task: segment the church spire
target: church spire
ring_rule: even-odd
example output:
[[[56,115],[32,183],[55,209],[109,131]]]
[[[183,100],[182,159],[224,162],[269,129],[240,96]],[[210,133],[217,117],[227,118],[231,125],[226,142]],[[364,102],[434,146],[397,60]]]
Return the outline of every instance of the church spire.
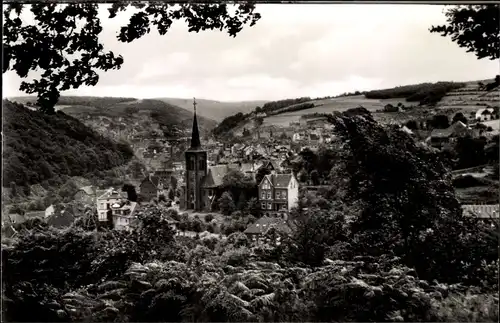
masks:
[[[201,148],[201,144],[198,126],[197,119],[196,110],[196,106],[197,104],[195,98],[193,98],[194,116],[192,130],[191,147],[189,148],[193,149],[197,149]]]

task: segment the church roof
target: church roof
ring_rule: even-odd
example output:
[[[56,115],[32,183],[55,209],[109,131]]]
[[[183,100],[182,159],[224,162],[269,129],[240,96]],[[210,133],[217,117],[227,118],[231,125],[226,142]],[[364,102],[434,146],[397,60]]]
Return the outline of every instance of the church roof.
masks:
[[[238,165],[229,165],[225,164],[227,165],[217,165],[209,167],[207,175],[205,176],[203,180],[202,187],[206,188],[210,188],[219,187],[223,184],[223,180],[224,176],[232,170],[236,170],[239,168]]]
[[[198,126],[196,111],[196,102],[195,99],[193,103],[194,109],[194,113],[192,129],[191,142],[191,144],[189,150],[201,150],[202,148],[201,144],[199,131]]]

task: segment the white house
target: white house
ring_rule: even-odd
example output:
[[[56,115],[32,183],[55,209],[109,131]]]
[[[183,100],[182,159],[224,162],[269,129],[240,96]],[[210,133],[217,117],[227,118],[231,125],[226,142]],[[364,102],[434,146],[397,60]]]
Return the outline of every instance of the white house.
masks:
[[[127,192],[120,192],[111,188],[103,194],[97,198],[97,202],[98,220],[102,222],[108,221],[108,211],[111,210],[111,205],[118,203],[127,198]]]

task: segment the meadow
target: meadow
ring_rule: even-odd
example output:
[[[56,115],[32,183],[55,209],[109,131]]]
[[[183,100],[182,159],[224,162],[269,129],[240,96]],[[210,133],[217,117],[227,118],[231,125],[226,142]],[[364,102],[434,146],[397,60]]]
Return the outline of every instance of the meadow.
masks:
[[[341,112],[355,107],[362,106],[372,112],[383,109],[385,105],[389,104],[396,105],[400,102],[405,105],[408,105],[405,99],[367,99],[362,95],[357,96],[341,97],[328,99],[316,100],[310,101],[316,105],[314,108],[291,112],[284,113],[264,118],[263,125],[266,126],[288,126],[290,122],[298,122],[303,115],[318,113],[331,113],[335,111]]]

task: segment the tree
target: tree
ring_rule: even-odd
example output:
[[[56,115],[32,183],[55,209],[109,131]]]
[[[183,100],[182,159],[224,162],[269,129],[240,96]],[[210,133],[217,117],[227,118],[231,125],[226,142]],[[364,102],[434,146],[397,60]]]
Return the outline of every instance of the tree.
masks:
[[[10,193],[12,197],[16,197],[18,196],[18,192],[17,185],[16,186],[15,182],[11,182],[10,184],[10,188],[11,192]]]
[[[38,94],[37,104],[43,112],[54,113],[61,91],[78,88],[83,85],[94,86],[99,82],[98,70],[107,71],[111,69],[119,69],[123,63],[123,57],[110,51],[106,52],[99,38],[102,28],[98,13],[98,4],[86,3],[75,3],[60,5],[55,3],[45,4],[32,4],[29,8],[17,3],[4,6],[4,50],[3,73],[13,69],[21,78],[26,78],[30,71],[38,70],[42,72],[40,78],[31,82],[22,82],[20,89],[29,94]],[[236,13],[231,13],[227,4],[217,3],[197,4],[185,3],[175,7],[168,3],[136,3],[132,4],[136,9],[128,24],[121,28],[117,37],[120,42],[133,42],[148,33],[153,25],[162,36],[166,34],[175,20],[185,19],[191,32],[198,32],[202,30],[225,30],[233,38],[247,25],[253,26],[260,18],[260,14],[254,12],[255,6],[250,1],[237,5]],[[109,19],[113,18],[131,5],[124,2],[117,2],[109,10]],[[36,19],[32,24],[28,24],[20,18],[22,10],[30,10]],[[70,57],[75,58],[71,62]]]
[[[472,52],[476,55],[478,59],[488,58],[494,60],[500,58],[500,27],[499,23],[500,5],[488,4],[490,5],[464,5],[454,6],[448,9],[445,14],[447,19],[447,25],[433,26],[429,29],[431,33],[438,33],[444,37],[451,37],[451,40],[456,43],[461,47],[466,48],[467,52]]]
[[[244,128],[242,134],[245,138],[246,137],[251,136],[251,132],[246,128]]]
[[[416,268],[421,277],[449,280],[460,278],[460,264],[455,272],[450,273],[450,261],[459,256],[455,250],[458,245],[463,246],[461,236],[466,227],[459,204],[450,181],[446,175],[449,171],[438,154],[418,145],[405,133],[400,131],[395,127],[384,127],[371,120],[364,119],[358,116],[352,117],[342,115],[338,117],[328,117],[334,123],[337,133],[347,142],[344,173],[349,177],[349,186],[348,193],[343,202],[362,209],[349,228],[353,234],[353,248],[375,256],[385,253],[392,253],[401,257],[408,266]],[[429,259],[425,263],[420,259]],[[431,244],[436,244],[433,250]]]
[[[247,212],[253,216],[258,217],[260,216],[260,204],[257,198],[253,197],[247,202],[246,211]]]
[[[295,247],[291,255],[304,264],[315,266],[321,265],[325,257],[327,248],[336,242],[345,239],[345,234],[343,226],[344,222],[343,213],[330,210],[322,210],[317,208],[313,208],[306,211],[296,219],[297,225],[292,238],[294,243]]]
[[[173,201],[175,198],[175,191],[171,188],[170,188],[167,193],[167,196],[169,200]]]
[[[439,114],[441,115],[435,115],[430,121],[431,126],[435,129],[445,129],[449,127],[450,125],[450,123],[448,117],[445,115]]]
[[[458,138],[456,143],[454,147],[458,160],[456,167],[457,169],[473,167],[481,165],[485,163],[486,161],[485,149],[486,141],[480,138],[473,138],[469,136]],[[498,157],[498,150],[496,150],[496,154]]]
[[[263,178],[267,175],[271,174],[271,171],[266,167],[261,167],[257,170],[256,177],[256,184],[259,186]]]
[[[171,176],[170,179],[170,186],[173,191],[175,191],[176,190],[178,185],[178,181],[176,177],[175,176]]]
[[[124,184],[122,188],[122,191],[127,193],[127,199],[133,202],[137,202],[138,196],[136,192],[135,186],[131,184]]]
[[[315,186],[320,184],[320,180],[319,175],[317,170],[312,170],[310,174],[311,182],[312,180],[312,185],[316,185]]]
[[[308,181],[309,177],[306,171],[305,170],[301,170],[298,174],[297,178],[300,183],[306,183]]]
[[[452,124],[453,124],[459,121],[463,122],[465,124],[469,123],[468,122],[467,118],[465,117],[463,113],[459,112],[455,114],[452,119]]]
[[[255,196],[255,192],[256,188],[255,184],[252,178],[251,178],[240,171],[236,170],[230,170],[223,178],[222,190],[230,192],[233,197],[239,198],[243,191],[247,197]]]
[[[219,199],[219,208],[222,214],[229,216],[235,209],[235,205],[230,193],[225,191]]]
[[[244,191],[242,191],[239,196],[238,199],[236,207],[238,210],[243,211],[247,206],[247,200],[246,195]]]
[[[406,127],[411,130],[418,130],[418,125],[416,121],[414,120],[408,120],[410,121],[406,122]]]

